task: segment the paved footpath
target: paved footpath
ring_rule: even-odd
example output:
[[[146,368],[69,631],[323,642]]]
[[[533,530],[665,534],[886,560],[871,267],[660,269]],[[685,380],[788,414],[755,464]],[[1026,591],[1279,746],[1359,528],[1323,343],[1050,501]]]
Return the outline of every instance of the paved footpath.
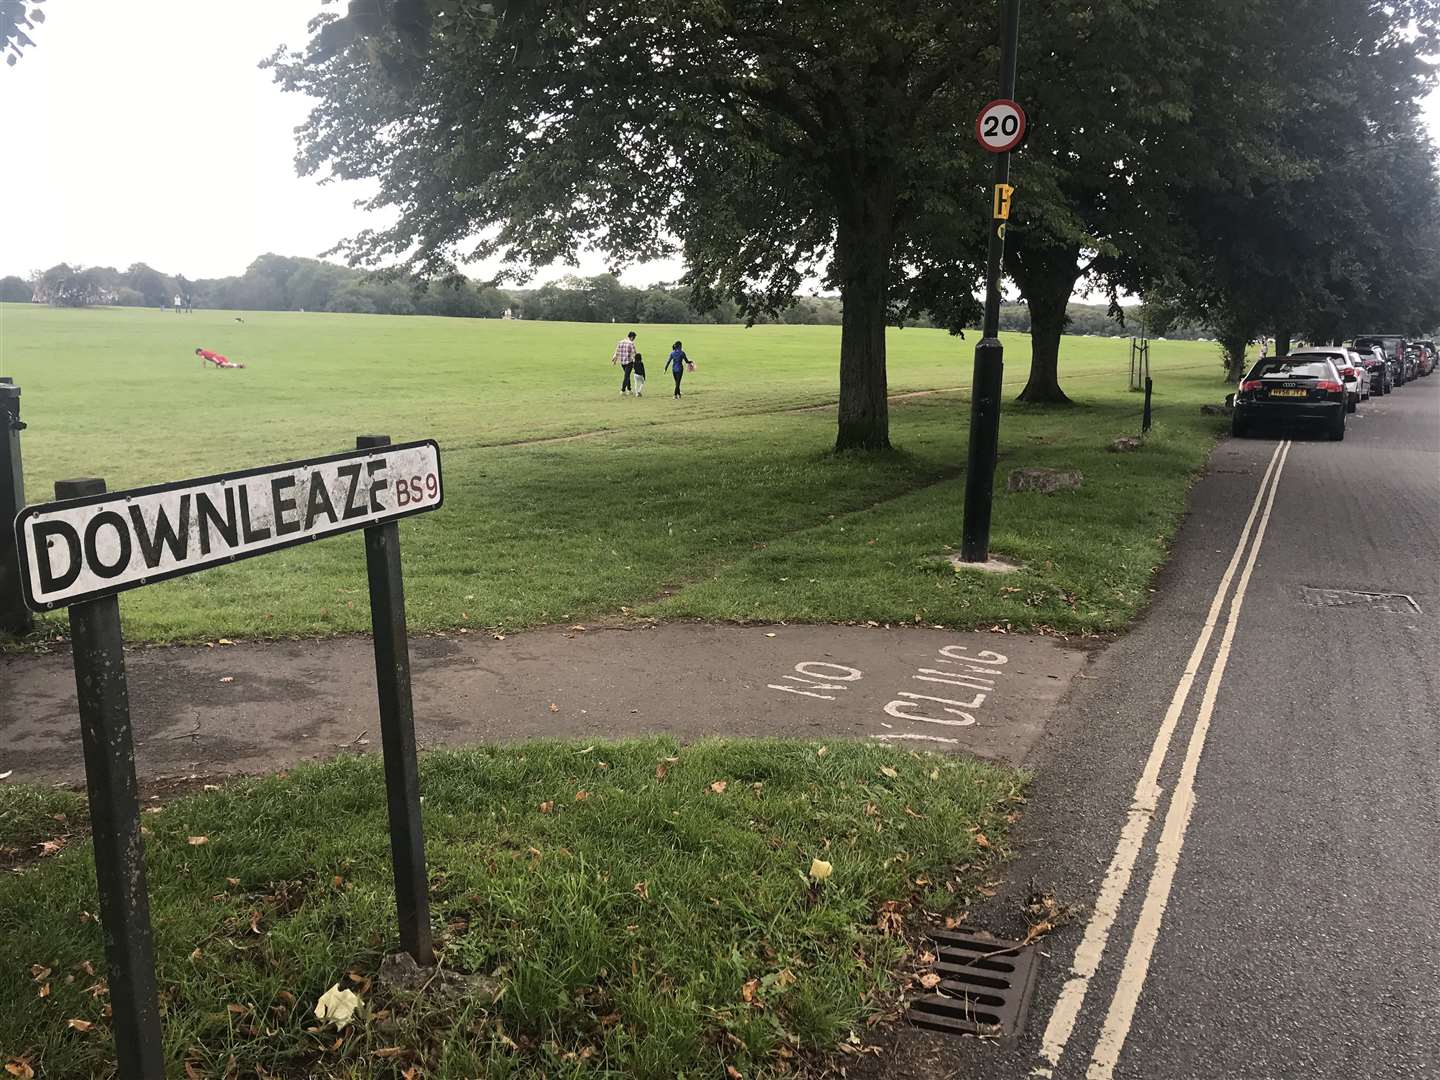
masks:
[[[424,748],[548,737],[607,738],[664,733],[688,740],[714,735],[877,739],[934,749],[961,750],[1018,764],[1028,752],[1089,653],[1048,638],[860,626],[722,626],[682,623],[629,629],[553,629],[508,635],[501,641],[482,634],[415,637],[411,643],[417,738]],[[142,778],[263,772],[379,745],[373,654],[368,637],[192,648],[137,648],[126,654],[139,772]],[[16,781],[84,781],[69,652],[50,655],[0,657],[0,769]]]

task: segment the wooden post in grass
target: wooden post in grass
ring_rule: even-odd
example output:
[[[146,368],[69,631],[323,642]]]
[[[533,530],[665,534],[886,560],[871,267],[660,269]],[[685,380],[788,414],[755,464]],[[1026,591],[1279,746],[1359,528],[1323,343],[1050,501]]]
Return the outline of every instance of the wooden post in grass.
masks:
[[[164,1080],[160,1021],[156,991],[153,942],[140,822],[131,725],[118,599],[109,595],[70,606],[69,615],[101,918],[104,935],[118,1077],[122,1080]],[[104,480],[78,479],[56,483],[56,498],[62,501],[105,493]]]
[[[16,516],[25,505],[20,445],[20,432],[26,426],[20,419],[20,389],[9,377],[0,378],[0,631],[18,635],[27,634],[33,627],[33,618],[24,601],[20,580],[20,562],[15,533],[13,527]]]
[[[382,741],[400,939],[402,947],[422,968],[434,965],[413,711],[410,663],[397,522],[390,521],[364,529]],[[359,436],[357,450],[391,445],[389,436]]]

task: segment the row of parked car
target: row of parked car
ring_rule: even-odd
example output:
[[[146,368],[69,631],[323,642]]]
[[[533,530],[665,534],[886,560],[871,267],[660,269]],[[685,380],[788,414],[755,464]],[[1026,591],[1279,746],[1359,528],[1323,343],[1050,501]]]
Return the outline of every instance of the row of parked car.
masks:
[[[1434,341],[1409,339],[1395,334],[1360,335],[1344,346],[1301,346],[1283,357],[1262,358],[1245,376],[1234,398],[1232,432],[1244,438],[1257,426],[1265,423],[1302,422],[1318,426],[1336,442],[1344,438],[1347,415],[1373,396],[1386,395],[1416,379],[1430,375],[1440,366],[1440,354]]]

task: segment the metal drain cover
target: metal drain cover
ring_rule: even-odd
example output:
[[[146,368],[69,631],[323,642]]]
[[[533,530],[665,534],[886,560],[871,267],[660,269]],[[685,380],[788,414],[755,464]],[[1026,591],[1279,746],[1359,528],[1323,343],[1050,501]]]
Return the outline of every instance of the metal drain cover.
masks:
[[[1405,594],[1374,593],[1306,587],[1302,587],[1304,602],[1312,606],[1327,607],[1362,607],[1394,614],[1418,614],[1422,610],[1413,598]]]
[[[1021,1031],[1034,986],[1036,967],[1036,946],[949,931],[932,931],[929,936],[938,945],[935,972],[942,977],[935,993],[911,1001],[908,1015],[912,1024],[945,1033],[994,1037],[1010,1037]]]

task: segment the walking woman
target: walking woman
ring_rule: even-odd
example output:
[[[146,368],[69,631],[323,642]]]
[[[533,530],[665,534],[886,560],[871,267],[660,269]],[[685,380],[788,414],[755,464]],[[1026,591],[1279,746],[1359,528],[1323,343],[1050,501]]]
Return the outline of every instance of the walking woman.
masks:
[[[682,378],[687,368],[693,371],[693,365],[684,351],[681,342],[677,340],[674,344],[666,363],[666,368],[673,372],[675,388],[674,395],[675,400],[681,398],[681,386]]]

